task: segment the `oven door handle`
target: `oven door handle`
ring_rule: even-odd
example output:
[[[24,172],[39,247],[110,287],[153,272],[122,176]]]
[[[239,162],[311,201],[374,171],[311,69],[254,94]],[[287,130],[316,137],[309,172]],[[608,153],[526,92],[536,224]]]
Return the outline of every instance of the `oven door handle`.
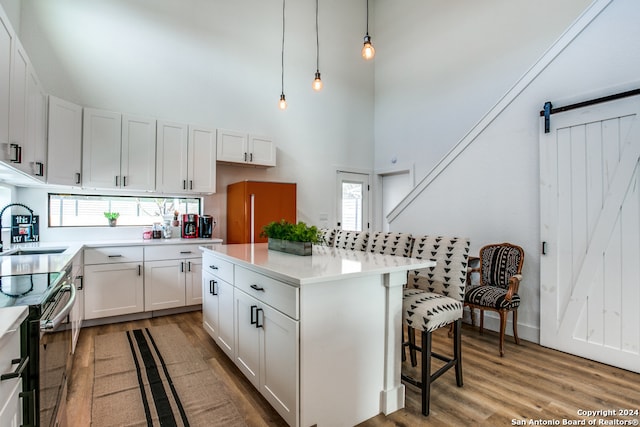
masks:
[[[75,302],[76,294],[76,289],[74,284],[64,285],[60,290],[60,292],[70,292],[70,297],[67,303],[64,307],[54,318],[42,321],[41,320],[40,330],[43,332],[49,332],[58,328],[58,327],[63,321],[73,308]]]

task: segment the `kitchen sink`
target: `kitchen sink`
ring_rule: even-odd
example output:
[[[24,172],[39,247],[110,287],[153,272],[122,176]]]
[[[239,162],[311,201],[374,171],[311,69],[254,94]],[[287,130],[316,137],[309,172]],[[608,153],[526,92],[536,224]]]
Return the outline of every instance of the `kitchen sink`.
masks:
[[[0,255],[5,256],[35,255],[55,254],[59,254],[64,252],[67,248],[20,248],[1,253]]]

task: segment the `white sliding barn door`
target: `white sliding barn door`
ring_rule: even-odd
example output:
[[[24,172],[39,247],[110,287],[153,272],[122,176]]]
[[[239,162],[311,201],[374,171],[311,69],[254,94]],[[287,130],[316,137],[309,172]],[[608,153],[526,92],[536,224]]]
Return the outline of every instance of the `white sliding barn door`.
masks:
[[[545,134],[542,127],[540,141],[541,236],[546,254],[541,255],[540,318],[540,343],[545,346],[640,373],[640,136],[640,97],[636,96],[551,115],[551,132]]]

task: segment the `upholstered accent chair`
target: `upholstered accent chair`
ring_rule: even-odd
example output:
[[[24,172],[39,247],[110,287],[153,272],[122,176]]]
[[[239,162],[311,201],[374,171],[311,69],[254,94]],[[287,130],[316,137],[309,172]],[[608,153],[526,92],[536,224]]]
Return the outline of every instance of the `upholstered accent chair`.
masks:
[[[407,285],[403,292],[403,322],[407,329],[408,341],[403,343],[403,360],[405,360],[404,348],[409,347],[412,367],[417,365],[416,350],[421,351],[421,377],[420,381],[403,374],[402,379],[422,389],[422,414],[429,415],[430,384],[453,366],[455,370],[457,387],[463,386],[461,350],[461,327],[470,241],[466,238],[439,236],[421,236],[414,239],[411,258],[435,260],[437,266],[408,272]],[[453,323],[453,354],[451,358],[431,351],[432,332]],[[431,360],[432,356],[446,363],[435,372],[431,374]],[[416,345],[415,330],[421,331],[421,346]]]
[[[383,232],[375,232],[369,239],[367,248],[367,252],[406,257],[410,257],[413,240],[411,233]]]
[[[334,245],[334,242],[337,230],[332,228],[324,228],[320,229],[321,244],[330,247]]]
[[[486,245],[479,250],[479,267],[469,270],[469,282],[471,274],[479,273],[479,285],[472,288],[467,289],[464,301],[471,311],[472,326],[474,322],[474,309],[480,309],[480,319],[479,332],[483,333],[484,311],[489,310],[499,313],[500,319],[500,329],[499,348],[500,356],[504,356],[504,339],[508,313],[512,312],[514,342],[519,345],[519,339],[517,333],[517,310],[520,304],[520,299],[518,292],[524,258],[524,250],[519,246],[508,243]]]
[[[361,251],[366,251],[367,246],[368,242],[369,233],[365,231],[360,232],[354,231],[338,230],[335,237],[334,243],[334,247],[342,249],[356,250]]]

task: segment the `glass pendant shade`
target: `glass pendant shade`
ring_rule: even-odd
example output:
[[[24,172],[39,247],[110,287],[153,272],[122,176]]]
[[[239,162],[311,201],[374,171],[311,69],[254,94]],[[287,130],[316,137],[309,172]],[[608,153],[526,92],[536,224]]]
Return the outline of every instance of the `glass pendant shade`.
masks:
[[[315,74],[315,78],[312,84],[312,88],[317,92],[319,92],[323,87],[323,83],[321,79],[320,72],[316,72]]]
[[[287,104],[286,99],[284,93],[282,93],[280,97],[279,104],[278,104],[280,109],[283,110],[284,110],[287,108]]]
[[[371,43],[371,37],[367,34],[364,38],[364,44],[361,52],[364,59],[367,60],[373,59],[375,55],[375,50],[372,44]]]

